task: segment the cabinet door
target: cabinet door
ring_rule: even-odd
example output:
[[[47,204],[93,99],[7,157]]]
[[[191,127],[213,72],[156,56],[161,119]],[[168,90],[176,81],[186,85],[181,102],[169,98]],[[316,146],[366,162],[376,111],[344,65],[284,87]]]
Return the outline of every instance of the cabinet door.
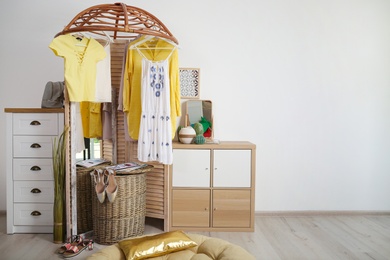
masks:
[[[173,187],[210,187],[210,150],[200,150],[174,149],[173,152],[172,179],[172,183]]]
[[[250,190],[213,190],[213,227],[250,227],[251,219],[251,205]]]
[[[214,156],[213,179],[213,187],[251,187],[251,150],[214,150]]]
[[[172,227],[210,227],[210,190],[175,190],[175,188],[172,192]]]

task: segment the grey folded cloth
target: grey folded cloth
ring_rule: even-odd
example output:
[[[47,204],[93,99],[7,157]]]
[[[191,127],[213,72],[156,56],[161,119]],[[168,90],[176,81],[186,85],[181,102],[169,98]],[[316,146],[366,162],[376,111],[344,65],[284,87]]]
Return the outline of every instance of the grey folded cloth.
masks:
[[[50,81],[46,84],[42,99],[41,107],[44,108],[63,108],[64,104],[64,82],[52,82]]]

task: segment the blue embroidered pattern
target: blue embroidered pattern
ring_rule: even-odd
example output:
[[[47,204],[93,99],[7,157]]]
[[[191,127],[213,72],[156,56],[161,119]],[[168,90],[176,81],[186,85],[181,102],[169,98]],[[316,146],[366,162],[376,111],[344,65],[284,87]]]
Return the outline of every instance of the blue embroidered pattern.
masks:
[[[150,85],[155,91],[155,96],[160,98],[161,94],[160,90],[163,88],[164,88],[164,68],[162,67],[158,67],[157,65],[155,66],[151,66],[150,71],[150,77],[151,81]]]

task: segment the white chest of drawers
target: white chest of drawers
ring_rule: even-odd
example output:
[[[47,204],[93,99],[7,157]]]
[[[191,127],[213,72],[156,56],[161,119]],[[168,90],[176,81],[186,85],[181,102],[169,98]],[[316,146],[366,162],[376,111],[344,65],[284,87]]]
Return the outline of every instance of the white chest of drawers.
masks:
[[[52,162],[52,151],[53,139],[62,133],[64,124],[64,115],[62,109],[39,109],[5,108],[7,124],[6,137],[7,154],[6,161],[7,189],[7,234],[20,233],[52,233],[53,229],[53,212],[54,188]]]

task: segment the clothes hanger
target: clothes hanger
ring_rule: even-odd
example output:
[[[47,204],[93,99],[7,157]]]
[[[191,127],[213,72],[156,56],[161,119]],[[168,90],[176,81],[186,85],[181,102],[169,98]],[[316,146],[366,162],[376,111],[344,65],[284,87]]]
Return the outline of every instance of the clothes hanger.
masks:
[[[94,33],[92,36],[91,32],[77,32],[71,35],[81,42],[83,39],[84,38],[89,39],[93,38],[96,39],[100,39],[104,40],[104,47],[105,47],[109,44],[113,43],[114,42],[113,40],[106,31],[103,31],[101,32],[105,35]],[[85,47],[88,45],[81,43],[77,43],[74,45],[79,46]]]
[[[129,49],[135,49],[140,55],[146,59],[148,59],[145,55],[141,50],[169,50],[170,52],[167,58],[165,59],[169,59],[169,58],[172,54],[178,47],[177,44],[172,42],[167,39],[162,38],[155,36],[147,35],[141,40],[133,44],[130,41],[130,45]],[[138,47],[141,45],[149,41],[149,42],[153,41],[160,40],[160,39],[164,41],[169,43],[173,47],[159,47],[147,45],[144,47]]]
[[[106,31],[103,31],[103,32],[109,41],[109,43],[113,43],[114,41],[113,40]]]
[[[157,50],[169,50],[170,52],[168,56],[164,59],[169,59],[172,54],[178,48],[177,44],[167,39],[161,37],[148,35],[144,37],[145,38],[133,44],[130,41],[130,49],[135,49],[143,58],[148,59],[145,55],[141,50],[152,50],[150,51]],[[156,42],[160,39],[170,44],[173,47],[158,47],[156,46]],[[147,43],[145,47],[141,47],[139,46],[149,41],[149,43],[155,44],[153,45],[155,46],[148,45]],[[155,42],[153,43],[153,41],[157,41]]]
[[[87,45],[83,43],[80,42],[85,38],[87,38],[88,40],[88,38],[85,33],[81,32],[77,32],[72,34],[71,35],[77,39],[75,40],[77,40],[81,43],[76,43],[75,46],[86,47]]]
[[[106,31],[101,31],[104,33],[105,37],[102,39],[106,40],[106,44],[103,46],[105,47],[110,44],[114,42],[113,40]]]
[[[139,49],[137,50],[146,49],[160,49],[175,50],[173,49],[178,48],[180,49],[178,45],[172,41],[168,39],[162,37],[147,35],[145,38],[135,43],[130,45],[130,49]],[[145,47],[137,47],[144,43],[149,41],[158,40],[160,39],[172,45],[174,47],[162,47],[148,46],[148,45]]]

